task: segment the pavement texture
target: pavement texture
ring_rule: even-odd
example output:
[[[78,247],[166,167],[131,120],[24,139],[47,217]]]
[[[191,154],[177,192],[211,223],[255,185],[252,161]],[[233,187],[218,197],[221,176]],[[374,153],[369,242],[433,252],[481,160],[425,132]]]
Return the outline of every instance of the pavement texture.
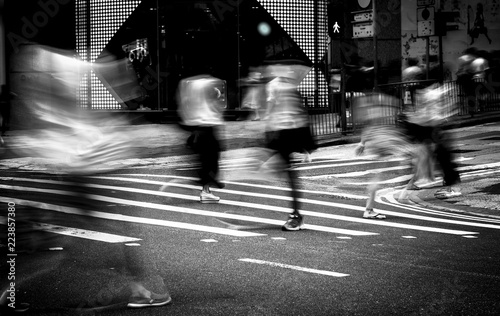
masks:
[[[174,123],[167,124],[134,124],[110,127],[103,127],[103,129],[112,128],[114,132],[124,133],[134,140],[133,151],[130,159],[115,162],[113,168],[117,169],[134,167],[153,168],[165,167],[176,162],[185,162],[194,158],[191,149],[186,147],[186,139],[190,134]],[[500,173],[492,173],[487,177],[462,179],[462,183],[457,187],[463,195],[457,197],[445,199],[436,199],[433,194],[442,187],[439,182],[416,191],[410,191],[409,199],[411,203],[415,203],[422,206],[452,212],[465,213],[494,218],[500,218]],[[233,157],[244,157],[247,152],[251,152],[252,148],[264,146],[263,133],[265,129],[263,121],[228,121],[220,130],[220,136],[223,147],[222,159],[229,159]],[[10,131],[4,136],[5,144],[0,150],[0,169],[37,170],[47,170],[49,163],[43,160],[30,157],[18,149],[27,145],[23,144],[23,138],[38,132],[33,130]],[[316,137],[322,156],[331,151],[337,151],[339,147],[343,147],[347,154],[354,154],[354,147],[360,140],[359,131],[344,135],[332,135]],[[500,121],[500,112],[477,113],[473,118],[469,116],[457,116],[449,120],[445,125],[445,129],[459,128]]]

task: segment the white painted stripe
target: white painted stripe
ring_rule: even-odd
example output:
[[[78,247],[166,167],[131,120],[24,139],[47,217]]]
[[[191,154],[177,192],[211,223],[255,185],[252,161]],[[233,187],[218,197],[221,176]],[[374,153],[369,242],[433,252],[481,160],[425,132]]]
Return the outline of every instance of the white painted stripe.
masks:
[[[433,217],[428,217],[397,212],[383,211],[384,214],[423,220],[443,222],[447,223],[491,228],[500,229],[500,226],[483,224],[474,225],[474,223],[449,220],[443,220]],[[281,212],[290,212],[291,210],[287,208],[277,207],[264,204],[259,204],[235,201],[227,200],[220,200],[220,203],[254,208],[264,209]],[[364,207],[347,204],[317,200],[305,199],[302,198],[298,200],[303,203],[321,205],[339,208],[345,208],[360,211],[364,211]],[[286,196],[272,195],[237,191],[224,189],[222,192],[230,194],[252,196],[256,196],[264,198],[292,201],[292,197]],[[136,182],[161,185],[166,183],[155,181],[116,177],[97,177],[97,178]],[[323,213],[319,213],[307,211],[303,211],[311,216],[331,218],[343,220],[342,216]],[[186,195],[165,192],[166,196],[195,200],[198,198]],[[141,189],[134,189],[134,192],[138,192],[149,194],[157,194],[155,190],[151,192],[146,189],[144,193]],[[198,189],[198,187],[176,183],[171,185]],[[110,187],[106,186],[107,189],[121,190],[124,188],[118,187]],[[362,222],[373,223],[374,221],[367,219],[363,219]],[[377,201],[387,205],[391,205],[378,199]],[[382,224],[386,222],[377,222],[376,223]],[[315,192],[319,194],[322,192]]]
[[[346,277],[350,275],[348,274],[340,273],[331,271],[321,270],[314,269],[291,265],[280,263],[273,262],[254,259],[246,258],[242,258],[244,259],[237,259],[240,261],[259,264],[264,265],[266,265],[288,269],[296,270],[298,271],[311,273],[324,275],[336,277]]]
[[[136,241],[140,241],[141,239],[106,233],[99,232],[95,231],[63,226],[49,224],[43,223],[34,223],[34,228],[37,229],[52,233],[68,236],[81,238],[99,241],[111,243],[118,243]],[[0,224],[6,224],[7,218],[0,215]]]
[[[311,194],[332,196],[333,197],[346,198],[360,200],[365,200],[368,198],[363,195],[358,195],[343,193],[339,193],[323,191],[303,190],[298,190],[298,192]],[[258,188],[279,191],[284,191],[289,192],[292,190],[288,187],[282,187],[267,185],[256,184],[240,182],[230,181],[223,181],[223,183],[228,184]],[[137,174],[119,174],[116,176],[126,176],[145,177],[166,178],[175,179],[194,180],[198,179],[193,177],[189,177],[166,175],[159,175]],[[172,184],[172,186],[184,186],[180,185]],[[100,177],[103,179],[107,179],[107,177]],[[163,181],[162,184],[166,184]],[[126,179],[131,179],[130,177]]]
[[[52,233],[81,238],[99,241],[110,243],[120,243],[125,242],[140,241],[141,239],[100,232],[88,230],[62,226],[54,225],[43,223],[37,223],[36,226],[45,231]]]
[[[473,232],[458,230],[454,230],[414,225],[403,224],[386,221],[374,221],[370,219],[357,218],[348,216],[337,215],[303,210],[299,211],[304,215],[347,221],[356,222],[374,225],[395,227],[402,228],[452,234],[458,235],[469,234],[477,234],[477,232]],[[443,222],[447,223],[500,229],[500,226],[486,224],[457,221],[436,218],[388,211],[382,210],[384,214],[429,221]],[[262,204],[234,201],[223,199],[218,203],[222,204],[233,205],[280,212],[290,213],[292,209]],[[195,197],[172,193],[138,189],[109,186],[103,186],[102,188],[117,190],[133,191],[139,193],[161,195],[192,200],[197,198]],[[332,202],[306,199],[301,198],[299,201],[305,203],[335,207],[360,211],[365,211],[364,207]],[[261,194],[229,190],[223,189],[224,193],[239,195],[256,196],[272,199],[286,200],[291,201],[291,197],[275,195]],[[325,231],[321,226],[311,225],[306,224],[304,228]],[[114,177],[108,177],[114,180],[129,181],[134,182],[139,179],[134,179]],[[156,181],[146,180],[139,181],[152,184],[165,184],[162,182],[156,183]],[[182,185],[184,187],[191,187],[188,185]],[[177,183],[174,185],[181,185]]]
[[[378,173],[389,171],[398,170],[410,169],[414,167],[411,166],[397,166],[393,167],[372,169],[371,169],[363,171],[352,172],[335,174],[329,174],[325,176],[332,177],[340,178],[349,177],[353,177],[364,176],[369,174]],[[300,178],[304,178],[306,177],[302,177]]]
[[[459,167],[458,166],[457,171],[469,171],[473,170],[490,169],[500,167],[500,162],[497,163],[481,164],[469,166]]]
[[[326,168],[333,168],[337,167],[350,166],[360,165],[367,164],[365,165],[374,164],[388,162],[396,162],[408,160],[404,158],[393,158],[385,160],[381,160],[376,158],[376,156],[365,156],[363,157],[352,157],[351,159],[341,160],[344,161],[348,161],[345,163],[337,163],[341,161],[340,160],[333,164],[322,165],[316,166],[312,166],[308,165],[303,167],[294,168],[294,170],[308,170]]]
[[[462,157],[459,157],[453,160],[456,162],[466,161],[476,159],[473,157],[466,157],[460,156]]]
[[[464,219],[472,221],[481,222],[493,223],[500,224],[500,219],[487,218],[462,214],[453,213],[436,210],[429,209],[416,205],[412,205],[404,204],[395,199],[393,195],[399,194],[400,190],[395,190],[397,191],[391,189],[389,193],[382,194],[381,196],[377,196],[376,201],[381,204],[393,206],[396,206],[402,209],[405,209],[410,211],[447,217]],[[385,199],[389,202],[386,202],[382,199]]]
[[[132,205],[150,208],[157,208],[170,211],[217,217],[230,218],[276,225],[276,221],[267,219],[205,211],[195,210],[186,208],[127,200],[97,196],[91,196],[97,200]],[[475,232],[446,229],[424,226],[403,224],[387,221],[375,221],[368,219],[301,210],[299,211],[304,215],[376,225],[435,232],[459,235],[468,234],[478,234]],[[384,214],[429,221],[433,221],[472,226],[500,229],[500,226],[478,223],[463,222],[416,215],[387,211],[383,210]],[[179,194],[140,189],[111,186],[94,185],[88,184],[89,187],[103,188],[113,190],[119,190],[146,194],[159,195],[181,198],[192,200],[198,198]],[[220,203],[243,206],[274,211],[290,213],[292,209],[261,204],[233,201],[223,199]],[[312,204],[364,211],[364,207],[350,205],[332,202],[304,199],[299,199],[300,202]],[[375,234],[371,233],[343,230],[327,227],[306,224],[305,228],[322,231],[334,232],[331,230],[338,230],[337,233]],[[100,178],[134,182],[143,182],[153,184],[166,184],[163,182],[115,177],[94,177]],[[272,199],[291,200],[291,197],[272,195],[257,194],[260,196],[265,196]],[[224,193],[255,196],[255,194],[240,191],[224,190]],[[33,188],[23,188],[31,191]],[[17,189],[22,190],[23,186]],[[36,191],[43,189],[33,189]],[[53,182],[60,183],[58,180]]]
[[[464,178],[480,176],[482,176],[496,173],[500,173],[500,170],[489,170],[487,171],[483,170],[479,170],[477,171],[462,173],[461,172],[461,177]]]
[[[475,232],[446,229],[414,225],[403,224],[386,221],[375,221],[367,219],[324,213],[302,210],[300,210],[301,214],[310,216],[362,223],[367,224],[418,230],[435,232],[459,235],[468,234],[478,234]],[[234,201],[223,199],[218,203],[223,204],[232,205],[288,213],[293,211],[289,208],[280,207],[262,204]],[[107,189],[122,190],[137,192],[148,194],[154,194],[187,199],[195,199],[194,197],[185,195],[165,192],[159,192],[147,190],[129,188],[113,187],[106,186]],[[334,207],[351,209],[359,211],[364,211],[364,207],[350,205],[332,202],[311,200],[307,199],[299,199],[300,202],[312,204],[330,206]],[[435,218],[387,211],[383,211],[384,214],[391,214],[399,217],[416,218],[429,221],[433,221]],[[335,228],[304,224],[304,228],[322,231],[329,231]],[[254,194],[246,192],[228,190],[224,189],[224,193],[255,196]],[[265,195],[269,199],[291,200],[291,197],[271,195]],[[335,232],[349,234],[358,234],[361,232],[347,230],[335,229]],[[129,181],[132,179],[122,178],[121,181]],[[263,222],[272,224],[269,219]],[[494,226],[495,229],[500,229],[500,226]],[[121,178],[112,177],[115,180],[119,180]],[[146,180],[149,183],[156,181]],[[254,221],[254,220],[240,218],[246,220]],[[256,222],[262,222],[261,218]],[[262,197],[264,194],[258,194]],[[446,221],[451,223],[454,221]],[[375,234],[373,233],[365,233],[368,234]]]
[[[404,176],[400,176],[386,180],[373,182],[374,181],[366,182],[345,182],[345,184],[350,185],[365,186],[370,185],[376,183],[381,185],[386,184],[392,184],[404,182],[408,182],[413,176],[414,175],[402,175]]]
[[[252,216],[223,213],[160,204],[115,198],[98,195],[88,195],[87,198],[91,198],[95,200],[114,203],[168,211],[188,214],[240,220],[244,221],[262,223],[273,225],[282,226],[285,221]],[[130,192],[179,198],[198,201],[199,197],[172,193],[132,188],[99,185],[93,184],[86,184],[90,187]],[[333,233],[360,236],[379,235],[376,233],[344,229],[317,225],[305,224],[304,229]],[[293,211],[289,208],[277,207],[261,204],[222,200],[218,204],[236,205],[281,212],[289,214]],[[38,192],[56,194],[72,194],[72,192],[58,190],[10,186],[10,189],[15,190],[33,191]],[[319,215],[324,213],[315,213]],[[65,182],[58,182],[61,184]],[[128,181],[126,178],[124,181]]]
[[[293,169],[298,171],[303,170],[312,170],[316,169],[333,168],[348,166],[362,165],[369,164],[381,163],[381,161],[357,161],[359,162],[354,162],[335,164],[320,165],[306,166],[293,168]]]
[[[228,167],[220,166],[220,170],[223,171],[243,170],[249,170],[256,169],[256,166],[252,166],[244,167],[245,166],[237,167]],[[191,167],[185,167],[181,168],[177,168],[174,170],[181,171],[188,171],[199,170],[199,168]]]
[[[28,200],[20,199],[15,199],[8,197],[0,197],[0,201],[6,203],[13,202],[19,205],[25,205],[37,208],[69,214],[87,216],[104,219],[119,221],[168,227],[190,230],[241,237],[248,237],[265,236],[265,234],[232,230],[228,229],[177,222],[147,218],[122,215],[120,214],[113,214],[104,212],[92,211],[84,212],[80,209],[51,204]]]
[[[399,166],[395,167],[387,168],[370,169],[365,171],[357,172],[346,173],[326,174],[311,176],[300,176],[299,179],[308,179],[308,180],[333,178],[350,177],[362,176],[367,174],[395,170],[409,169],[413,167],[410,166]],[[500,167],[500,163],[491,163],[489,164],[476,165],[470,166],[458,167],[456,171],[462,172],[476,170],[490,169],[493,168]],[[299,168],[293,168],[296,170],[317,169],[321,167],[337,167],[353,165],[370,164],[383,162],[385,161],[378,160],[376,161],[360,162],[356,162],[344,164],[334,164],[322,166],[309,167]],[[412,177],[412,175],[407,175],[384,181],[378,183],[382,184],[389,184],[407,181]],[[351,185],[368,185],[373,182],[356,182],[354,183],[345,183]],[[461,161],[469,160],[462,157]],[[392,161],[399,161],[402,159],[397,159],[395,160],[389,160]]]

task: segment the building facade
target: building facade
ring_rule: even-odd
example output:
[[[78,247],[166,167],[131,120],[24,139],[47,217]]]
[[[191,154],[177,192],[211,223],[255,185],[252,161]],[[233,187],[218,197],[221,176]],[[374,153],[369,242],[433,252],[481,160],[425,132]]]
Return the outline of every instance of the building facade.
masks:
[[[456,60],[467,47],[475,46],[493,53],[499,45],[498,0],[404,0],[120,0],[0,0],[3,6],[0,27],[4,48],[0,53],[0,81],[5,82],[17,96],[11,103],[13,125],[29,125],[29,105],[36,96],[22,94],[23,81],[43,77],[30,62],[30,45],[40,44],[74,52],[75,58],[91,63],[97,63],[113,58],[130,60],[126,70],[138,77],[134,100],[127,97],[128,89],[118,89],[104,72],[92,71],[82,74],[75,105],[90,109],[112,111],[175,111],[177,82],[187,76],[207,72],[226,81],[227,109],[239,109],[242,97],[241,79],[270,62],[285,59],[298,60],[312,68],[300,84],[299,88],[310,109],[333,107],[330,86],[332,69],[341,68],[345,64],[372,66],[375,70],[372,85],[401,82],[401,72],[409,57],[417,57],[423,64],[439,62],[445,65],[446,78],[451,79],[456,71]],[[439,11],[449,12],[453,18],[445,26],[448,30],[444,36],[422,32],[421,25],[430,25]],[[471,32],[477,20],[483,18],[481,29]],[[336,22],[339,33],[332,32]],[[332,4],[336,9],[328,12]],[[352,89],[362,89],[353,84]]]

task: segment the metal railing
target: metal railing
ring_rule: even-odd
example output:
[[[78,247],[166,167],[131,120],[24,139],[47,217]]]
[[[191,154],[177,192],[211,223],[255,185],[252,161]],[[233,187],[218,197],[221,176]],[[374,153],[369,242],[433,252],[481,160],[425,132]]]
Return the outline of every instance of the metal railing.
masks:
[[[354,111],[352,106],[356,98],[362,96],[368,96],[373,93],[372,91],[366,92],[352,92],[346,92],[345,103],[345,112],[347,130],[343,130],[341,120],[342,114],[341,97],[340,93],[330,93],[329,106],[320,108],[309,108],[312,135],[317,136],[340,133],[353,132],[362,127],[364,120],[361,116],[367,114],[363,112]],[[387,124],[396,124],[398,115],[405,111],[415,111],[419,106],[416,94],[418,90],[436,83],[436,80],[421,80],[423,81],[403,82],[379,85],[377,88],[377,93],[381,93],[387,96],[389,100],[378,100],[382,105],[379,109]],[[468,105],[468,98],[463,89],[456,81],[447,81],[442,83],[442,87],[445,92],[441,101],[444,106],[443,112],[445,116],[464,115],[469,115],[471,110]],[[477,112],[500,111],[500,88],[490,84],[485,79],[475,79],[475,94],[474,99],[475,109],[472,110]],[[382,104],[388,104],[385,109]]]

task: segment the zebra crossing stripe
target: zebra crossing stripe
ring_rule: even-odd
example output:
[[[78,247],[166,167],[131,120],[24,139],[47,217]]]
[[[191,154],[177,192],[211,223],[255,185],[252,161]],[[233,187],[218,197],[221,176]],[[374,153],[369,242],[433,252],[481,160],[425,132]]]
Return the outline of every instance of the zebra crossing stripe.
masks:
[[[367,197],[363,195],[359,195],[344,193],[337,193],[333,192],[319,191],[307,190],[299,189],[298,192],[312,194],[317,194],[330,196],[338,198],[346,198],[358,200],[367,200]],[[256,188],[290,192],[292,190],[287,187],[280,187],[268,185],[248,183],[233,181],[222,181],[226,184],[231,184],[248,187],[252,187]],[[135,174],[119,174],[116,176],[143,177],[149,177],[164,178],[175,179],[194,180],[198,180],[193,177],[166,175]],[[152,180],[137,180],[141,183],[148,183]],[[129,181],[136,181],[137,178],[123,178]],[[101,179],[109,179],[109,177],[95,177]],[[150,183],[153,184],[166,184],[163,182]],[[181,184],[176,186],[185,186]],[[248,193],[251,194],[259,194],[257,193]],[[224,190],[225,193],[227,190]]]
[[[44,223],[34,223],[34,229],[42,230],[42,231],[68,236],[81,238],[98,241],[110,243],[120,243],[136,241],[140,241],[141,239],[113,234],[106,233],[89,230],[75,228],[73,227],[69,227]],[[0,224],[6,224],[7,218],[0,215]]]
[[[100,232],[95,231],[62,226],[43,223],[36,223],[35,226],[40,229],[47,232],[69,236],[105,242],[110,243],[120,243],[136,241],[140,241],[141,239]]]
[[[500,224],[500,219],[485,217],[480,217],[457,213],[452,213],[443,211],[427,209],[423,207],[416,205],[412,205],[404,204],[398,201],[394,196],[400,193],[403,190],[395,190],[397,191],[392,190],[388,190],[387,189],[388,193],[384,193],[379,197],[375,198],[377,202],[385,205],[396,206],[402,209],[410,210],[410,211],[441,216],[456,218],[479,222],[493,223]],[[383,200],[387,200],[387,202]]]
[[[131,205],[156,209],[200,215],[238,219],[278,225],[277,221],[247,216],[197,210],[180,207],[171,206],[106,197],[94,195],[92,198],[97,200]],[[458,235],[466,235],[477,234],[477,232],[447,229],[424,226],[404,224],[386,221],[375,221],[361,218],[331,214],[301,210],[301,213],[305,215],[347,221],[383,226],[442,233]],[[149,190],[92,184],[87,185],[91,187],[140,193],[145,194],[160,195],[188,199],[197,199],[197,197],[176,194]],[[266,209],[274,211],[290,213],[291,209],[261,204],[223,200],[219,203],[249,207],[260,209]],[[342,233],[340,234],[372,235],[377,233],[342,230],[330,227],[311,225],[304,225],[309,229],[315,230]],[[300,199],[302,202],[364,211],[363,207],[356,206],[331,202],[311,200],[307,199]],[[458,221],[443,220],[430,217],[392,212],[388,212],[392,215],[403,217],[409,217],[423,219],[430,221],[445,221],[451,223]],[[135,182],[140,182],[152,184],[164,184],[164,182],[114,177],[103,177],[101,178]],[[224,190],[225,193],[243,195],[254,195],[247,192]],[[269,198],[286,200],[291,198],[287,197],[274,195],[265,195]],[[31,190],[43,192],[48,192],[44,189],[27,188],[19,187],[18,190]],[[462,224],[476,226],[489,224],[459,222]],[[51,181],[60,184],[65,182]],[[182,185],[185,187],[196,187],[187,185]],[[65,194],[64,191],[55,194]],[[499,226],[493,225],[497,230]],[[47,190],[55,193],[53,190]],[[387,210],[382,213],[388,213]]]
[[[265,218],[201,210],[182,207],[129,200],[98,195],[92,195],[88,194],[87,198],[101,201],[147,208],[188,214],[230,219],[261,223],[280,226],[284,225],[284,220],[276,220]],[[87,184],[88,188],[89,187],[118,190],[123,191],[154,195],[158,195],[195,200],[199,197],[148,190],[110,186]],[[344,229],[325,226],[305,224],[304,228],[318,231],[358,236],[379,235],[376,233]],[[69,195],[73,193],[69,191],[36,188],[12,186],[8,186],[12,190],[20,190],[65,195]],[[250,204],[245,206],[261,209],[265,208],[287,213],[292,211],[286,208],[280,208],[259,204]],[[88,213],[91,216],[103,218],[103,215],[97,216],[98,212],[93,211]],[[228,201],[220,201],[221,204],[237,205],[237,202],[232,203]],[[53,181],[44,181],[46,182],[63,184],[65,182]],[[200,230],[206,230],[208,226],[193,225],[200,226]],[[242,233],[244,233],[239,231],[231,230],[230,231]],[[82,214],[79,210],[80,215],[88,215],[86,213]],[[171,221],[169,225],[162,226],[173,226]],[[148,219],[142,219],[144,223]],[[177,224],[177,228],[182,224]],[[118,219],[116,216],[112,219]],[[261,236],[264,234],[257,234]]]
[[[350,172],[346,173],[331,174],[323,175],[321,175],[327,177],[344,178],[355,177],[364,176],[370,174],[378,173],[382,172],[398,170],[410,169],[414,167],[410,166],[394,166],[396,167],[379,168],[375,169],[371,169],[363,171]],[[318,176],[314,176],[308,177],[309,176],[299,177],[301,178],[318,178]]]
[[[41,209],[68,214],[89,216],[96,218],[127,222],[141,224],[145,224],[182,229],[212,233],[239,237],[248,237],[267,236],[265,234],[241,231],[193,224],[163,220],[131,216],[95,211],[84,212],[80,209],[28,200],[20,199],[16,199],[4,197],[0,197],[0,201],[6,203],[13,202],[19,205],[25,205]],[[61,193],[51,192],[57,194]]]
[[[463,234],[477,234],[477,232],[443,229],[431,227],[403,224],[385,221],[374,221],[369,219],[355,218],[348,216],[337,215],[304,210],[300,210],[304,215],[327,218],[338,220],[367,223],[374,225],[397,227],[400,228],[421,230],[462,235]],[[500,225],[495,225],[453,220],[443,219],[432,217],[381,210],[385,214],[408,218],[437,222],[487,228],[500,229]],[[260,209],[265,208],[265,209],[280,212],[291,212],[291,209],[262,204],[234,201],[223,199],[219,203]],[[364,211],[364,207],[333,202],[300,198],[299,201],[303,203],[350,209],[358,211]],[[139,193],[161,195],[177,198],[190,199],[197,199],[191,196],[173,193],[152,191],[140,189],[104,186],[103,188],[118,190],[132,191]],[[223,192],[229,194],[252,196],[256,196],[266,198],[292,201],[290,196],[284,196],[237,191],[224,189]],[[139,179],[116,177],[97,177],[103,179],[111,179],[116,180],[161,185],[166,182]],[[177,186],[196,189],[198,188],[194,186],[175,183],[171,186]]]

